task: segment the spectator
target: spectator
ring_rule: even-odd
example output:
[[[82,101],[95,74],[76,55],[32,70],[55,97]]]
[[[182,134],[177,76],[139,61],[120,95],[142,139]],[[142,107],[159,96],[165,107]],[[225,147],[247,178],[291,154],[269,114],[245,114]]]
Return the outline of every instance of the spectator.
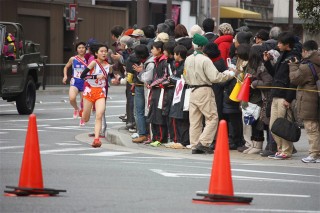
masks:
[[[193,37],[195,34],[204,35],[204,32],[199,25],[194,25],[190,28],[189,33],[189,37],[192,38],[193,38]]]
[[[267,31],[263,29],[259,30],[256,34],[254,38],[255,44],[263,45],[261,44],[263,43],[269,39],[269,35],[268,31]]]
[[[189,126],[190,128],[189,119],[189,115],[188,111],[183,111],[184,100],[186,88],[187,88],[187,84],[184,84],[183,88],[182,89],[180,102],[173,104],[170,109],[170,115],[169,113],[170,118],[174,119],[175,126],[177,134],[177,144],[174,145],[173,148],[181,147],[182,144],[182,148],[187,146],[190,145],[189,132]],[[183,76],[184,64],[187,53],[187,49],[183,45],[179,45],[174,48],[175,69],[174,73],[174,77],[170,77],[170,82],[176,84],[178,79],[180,81],[182,74]],[[180,85],[175,85],[178,86]],[[178,144],[180,143],[181,145]]]
[[[273,67],[270,62],[270,55],[266,53],[264,55],[265,65],[268,71],[273,77],[273,81],[272,86],[276,87],[291,88],[296,88],[290,83],[289,74],[289,69],[288,62],[292,57],[296,57],[300,60],[300,53],[293,51],[294,46],[296,41],[293,33],[289,32],[284,32],[279,35],[278,42],[278,47],[281,53],[276,64]],[[271,107],[270,128],[276,119],[280,117],[284,117],[286,113],[290,106],[290,104],[296,95],[294,90],[271,89],[271,94],[273,98]],[[277,144],[278,152],[274,155],[268,157],[275,159],[287,159],[291,157],[293,150],[293,146],[292,142],[290,142],[273,134],[272,134]]]
[[[174,33],[175,39],[176,42],[183,38],[185,38],[189,36],[187,30],[184,25],[180,24],[178,24],[175,29]]]
[[[225,82],[233,77],[229,74],[219,73],[217,69],[214,66],[212,62],[208,57],[203,55],[203,48],[208,42],[207,38],[196,33],[193,38],[193,45],[195,49],[194,53],[186,58],[184,75],[186,83],[189,84],[192,89],[190,96],[189,110],[190,126],[190,142],[192,150],[192,154],[212,154],[213,152],[209,147],[213,140],[214,139],[218,124],[218,117],[214,94],[212,88],[212,83],[218,83]],[[203,130],[202,121],[204,115],[206,125]]]
[[[219,37],[219,36],[213,33],[215,25],[215,21],[211,18],[206,18],[202,23],[202,27],[205,33],[204,36],[210,41],[208,42],[212,42]]]
[[[229,57],[230,49],[231,46],[233,42],[233,33],[234,33],[233,29],[231,25],[227,23],[224,23],[220,24],[218,29],[219,31],[219,37],[213,42],[217,44],[221,54],[221,56],[224,60],[226,65],[227,65],[227,58]]]
[[[303,163],[320,163],[320,138],[319,115],[320,111],[319,107],[319,94],[314,92],[302,91],[297,91],[297,107],[298,117],[302,119],[305,127],[309,143],[309,156],[301,159]],[[289,65],[290,73],[290,77],[291,83],[298,87],[302,89],[311,90],[319,90],[316,84],[316,80],[320,78],[320,54],[318,50],[318,45],[314,40],[309,40],[304,43],[302,47],[302,57],[303,59],[300,64],[296,61],[292,59]]]

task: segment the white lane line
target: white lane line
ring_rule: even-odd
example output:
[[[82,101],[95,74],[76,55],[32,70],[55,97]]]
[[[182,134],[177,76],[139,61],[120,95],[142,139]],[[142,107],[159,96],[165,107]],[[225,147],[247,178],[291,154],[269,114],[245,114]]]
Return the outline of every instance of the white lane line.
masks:
[[[57,145],[64,146],[78,146],[83,144],[68,143],[56,143]]]
[[[4,147],[0,147],[0,150],[15,149],[16,148],[22,148],[25,146],[6,146]]]
[[[240,180],[248,180],[265,181],[269,181],[273,182],[271,181],[281,182],[296,183],[309,184],[313,184],[320,185],[320,182],[303,181],[297,180],[282,179],[266,178],[256,177],[240,176],[231,176],[234,178]]]
[[[78,155],[89,156],[113,156],[124,155],[131,154],[133,153],[125,152],[101,152],[97,153],[84,154],[80,154]]]
[[[295,210],[279,209],[253,209],[243,208],[234,209],[237,211],[250,212],[276,212],[287,213],[285,212],[292,213],[319,213],[319,210],[314,211],[312,210]]]
[[[66,152],[77,151],[90,150],[94,150],[94,148],[66,148],[64,149],[48,150],[40,151],[41,154],[47,154],[59,152]]]
[[[75,119],[71,117],[72,118],[58,118],[42,119],[38,119],[37,117],[37,122],[42,121],[53,121],[68,120],[77,120]],[[28,122],[29,120],[27,119],[25,120],[12,120],[0,121],[0,123],[16,122]],[[117,117],[121,115],[108,115],[104,117],[108,118],[111,117]],[[119,122],[122,123],[124,122]]]
[[[307,175],[303,174],[287,173],[276,172],[264,171],[254,170],[238,169],[230,169],[233,171],[244,172],[255,173],[270,174],[285,175],[294,176],[298,176],[313,177],[320,177],[317,175]]]
[[[133,157],[131,158],[138,159],[166,159],[170,160],[170,159],[174,160],[178,159],[176,160],[181,159],[183,158],[173,157]]]
[[[0,134],[8,134],[8,132],[0,132]]]
[[[238,176],[232,175],[233,180],[241,180],[260,181],[280,182],[295,183],[311,184],[320,185],[320,183],[319,182],[305,181],[296,180],[284,179],[265,178],[259,177],[239,176]],[[210,174],[188,173],[168,172],[160,169],[150,169],[150,171],[151,171],[166,177],[210,177]],[[139,163],[137,162],[123,162],[126,163]]]
[[[27,131],[27,127],[26,129],[1,129],[1,131]],[[40,131],[47,131],[45,130],[37,130]]]
[[[267,193],[247,193],[237,192],[233,192],[237,195],[249,195],[264,196],[271,196],[286,197],[296,197],[305,198],[309,198],[312,196],[310,195],[305,195],[289,194],[283,194]]]

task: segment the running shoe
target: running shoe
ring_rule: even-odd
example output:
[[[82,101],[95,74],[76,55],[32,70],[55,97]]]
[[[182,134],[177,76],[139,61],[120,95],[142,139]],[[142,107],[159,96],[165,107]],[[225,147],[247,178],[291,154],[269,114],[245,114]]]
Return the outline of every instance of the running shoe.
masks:
[[[96,148],[101,147],[102,143],[101,143],[100,139],[94,139],[93,144],[92,142],[92,147]]]
[[[83,119],[81,117],[80,122],[79,126],[80,125],[81,126],[85,126],[85,123]]]
[[[74,110],[73,117],[74,119],[78,118],[79,114],[79,110]]]
[[[301,161],[305,163],[317,163],[317,161],[318,159],[312,156],[307,156],[309,157],[302,158]]]

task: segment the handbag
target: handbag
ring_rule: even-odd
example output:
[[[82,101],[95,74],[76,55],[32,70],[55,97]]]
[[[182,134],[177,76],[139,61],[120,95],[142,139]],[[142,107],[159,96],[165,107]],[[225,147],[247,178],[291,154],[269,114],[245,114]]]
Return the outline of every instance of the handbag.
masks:
[[[255,104],[248,102],[248,106],[246,108],[242,108],[242,111],[244,119],[244,124],[247,125],[251,125],[255,123],[258,119],[260,115],[261,107],[256,104]]]
[[[287,118],[287,110],[284,118],[282,117],[275,120],[271,128],[271,132],[279,137],[291,142],[295,142],[299,141],[301,134],[301,130],[299,126],[296,122],[293,115],[293,121],[289,121]]]

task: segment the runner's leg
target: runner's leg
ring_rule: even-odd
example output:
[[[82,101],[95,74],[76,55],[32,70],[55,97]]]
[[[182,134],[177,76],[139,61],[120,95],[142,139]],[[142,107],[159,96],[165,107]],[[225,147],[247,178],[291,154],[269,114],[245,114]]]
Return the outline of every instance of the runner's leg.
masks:
[[[95,103],[96,114],[95,127],[95,139],[98,139],[99,137],[100,132],[102,125],[102,117],[104,114],[106,104],[105,102],[105,98],[102,98],[98,99]]]

